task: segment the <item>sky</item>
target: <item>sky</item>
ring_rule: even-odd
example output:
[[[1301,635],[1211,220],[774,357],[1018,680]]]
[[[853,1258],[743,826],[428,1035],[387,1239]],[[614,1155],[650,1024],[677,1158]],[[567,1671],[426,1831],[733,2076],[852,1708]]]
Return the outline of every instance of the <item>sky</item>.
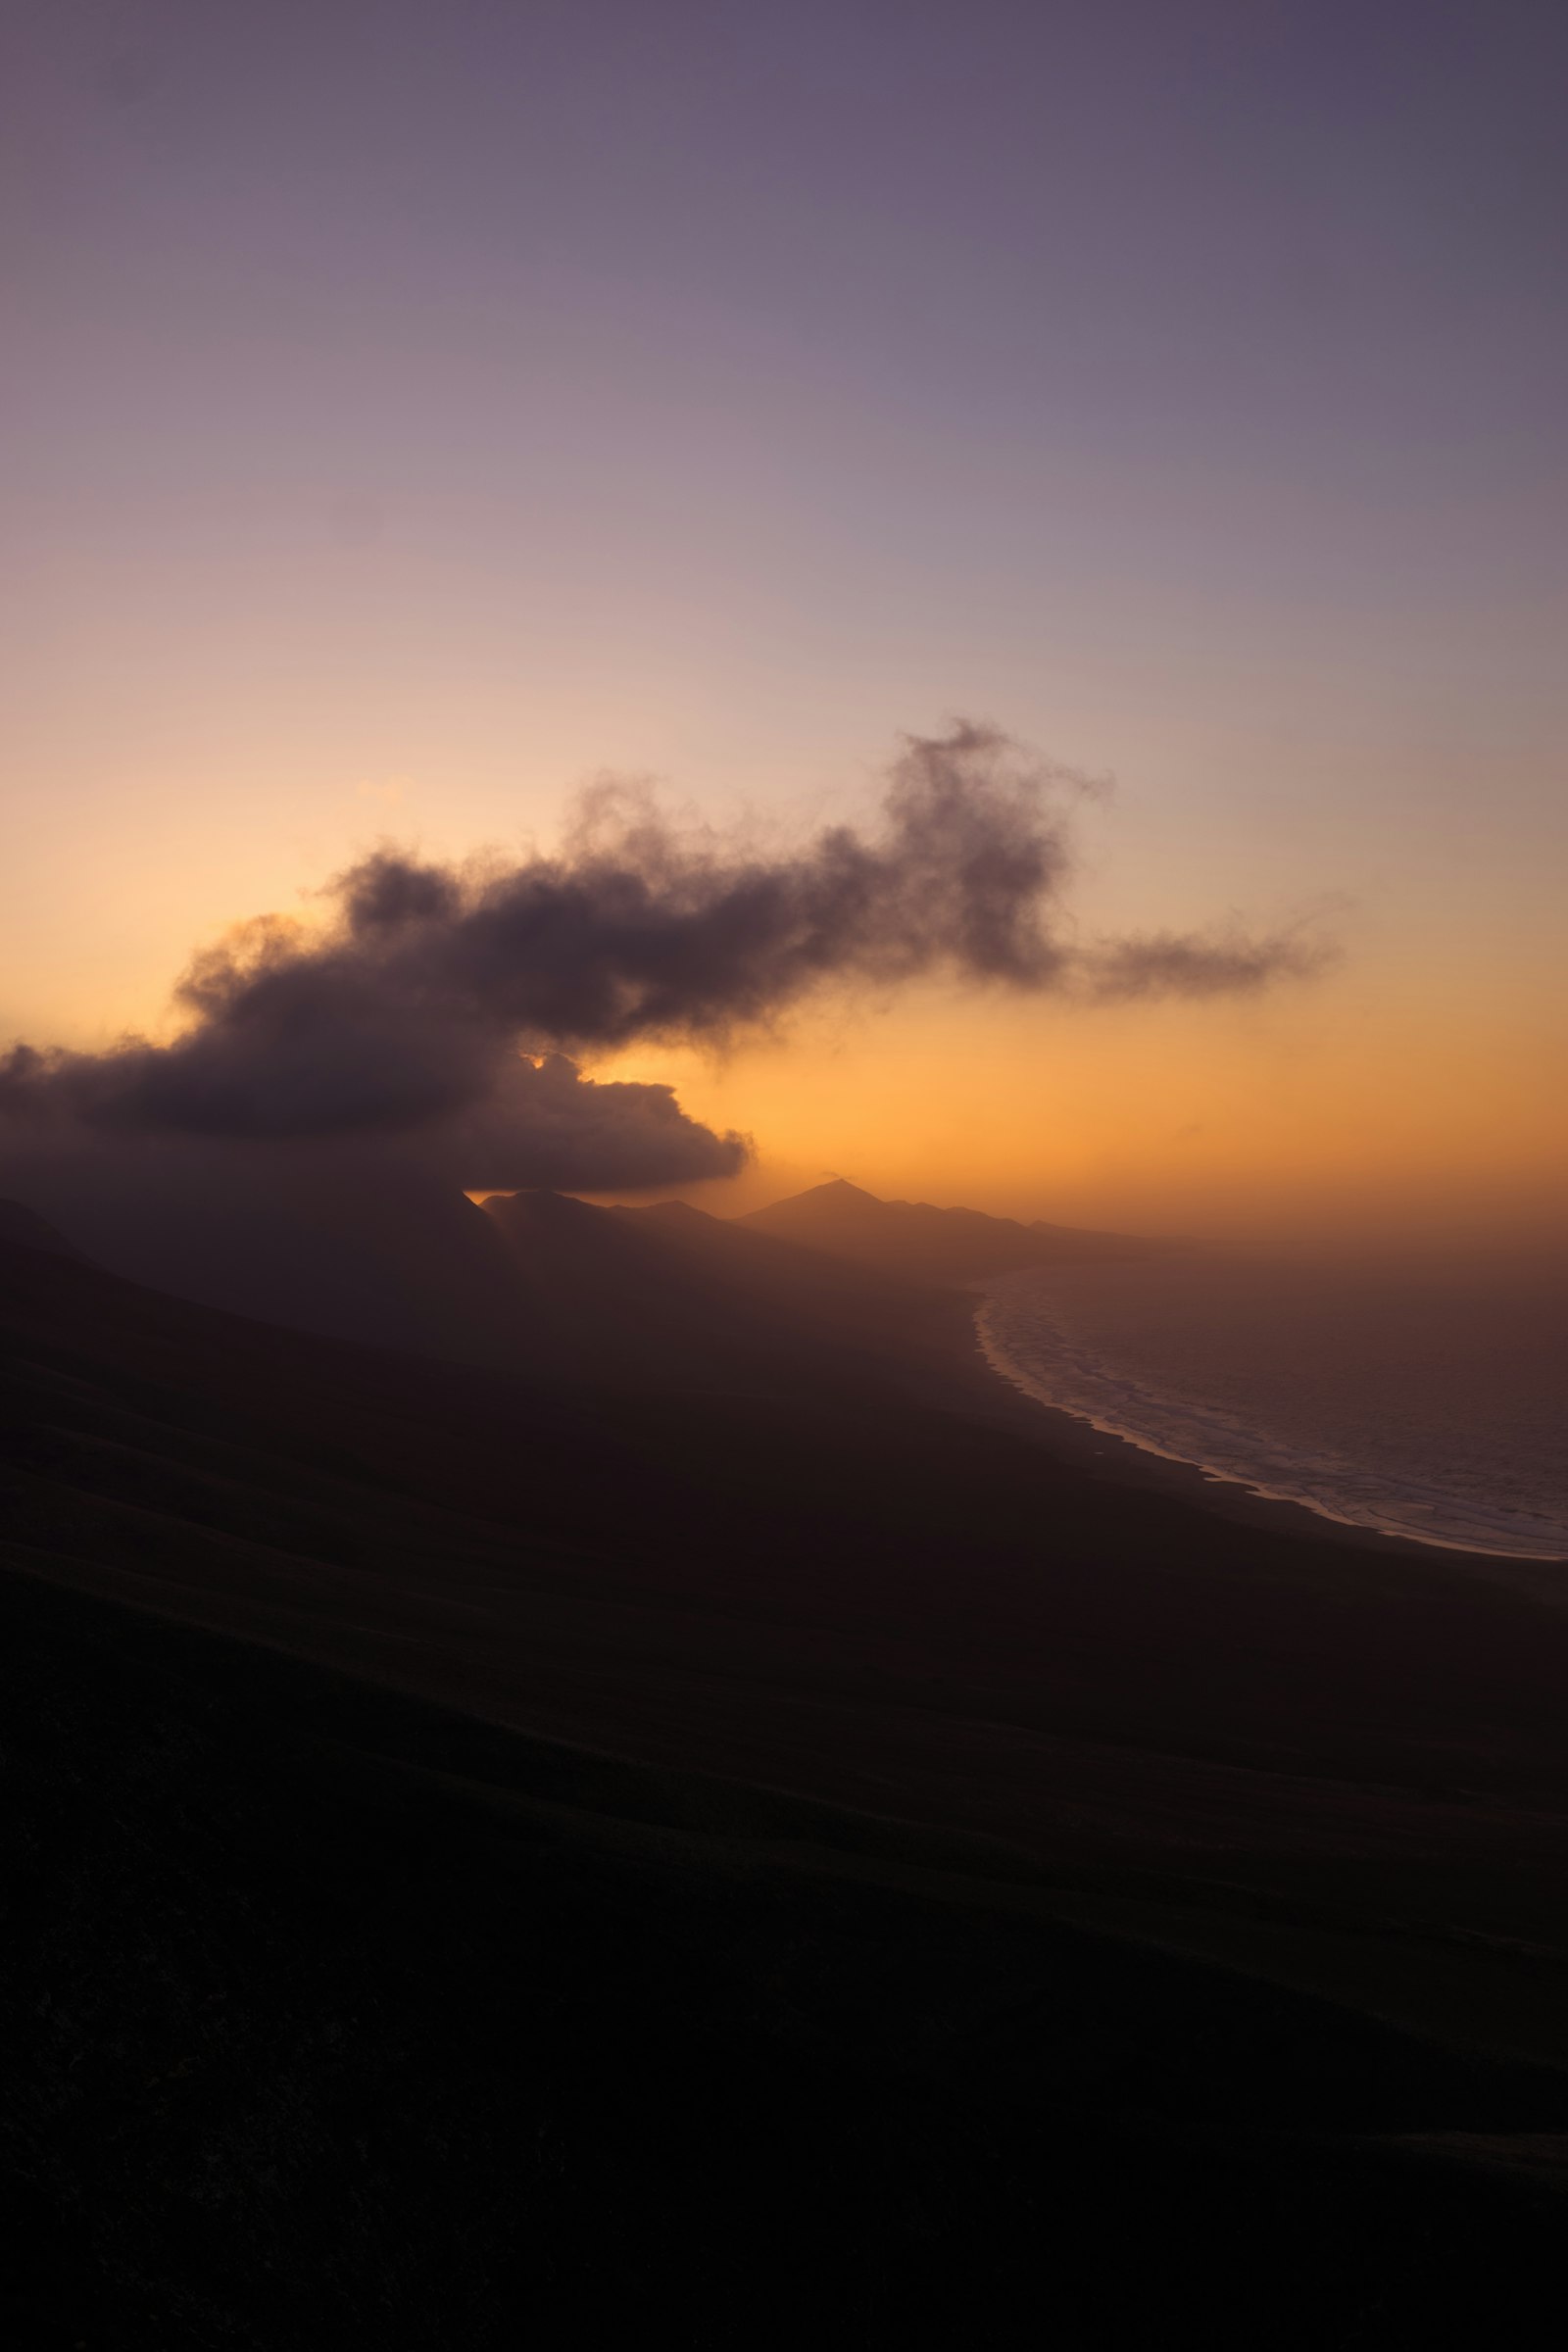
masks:
[[[1564,14],[1544,5],[1134,4],[530,5],[61,3],[0,10],[0,529],[4,529],[0,1035],[88,1055],[190,1020],[170,993],[194,952],[266,911],[323,920],[322,886],[389,842],[432,866],[551,855],[583,785],[627,776],[776,861],[839,824],[868,842],[901,747],[980,721],[1103,787],[1075,798],[1056,939],[1311,938],[1336,951],[1242,988],[1110,1000],[936,958],[898,975],[851,957],[744,1021],[561,1040],[600,1083],[674,1087],[690,1118],[754,1140],[747,1170],[683,1189],[734,1207],[834,1173],[890,1193],[1086,1222],[1222,1228],[1551,1215],[1568,1177],[1568,778]]]

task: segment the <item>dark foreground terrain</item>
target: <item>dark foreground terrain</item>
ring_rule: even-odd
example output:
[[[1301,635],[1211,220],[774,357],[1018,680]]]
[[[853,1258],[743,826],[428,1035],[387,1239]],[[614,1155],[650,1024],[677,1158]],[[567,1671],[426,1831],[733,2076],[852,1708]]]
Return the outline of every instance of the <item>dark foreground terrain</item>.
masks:
[[[595,1760],[19,1579],[4,1592],[11,1922],[5,1993],[21,2041],[8,2083],[6,2295],[17,2341],[103,2346],[594,2344],[649,2329],[684,2342],[1477,2343],[1514,2333],[1556,2299],[1564,2210],[1541,2135],[1568,2126],[1568,2086],[1555,2071],[1458,2054],[1326,2003],[1062,1926],[1006,1856],[722,1784]],[[1488,2135],[1507,2164],[1489,2170],[1429,2144],[1433,2133]]]
[[[1453,1564],[1309,1543],[1097,1480],[931,1388],[907,1298],[866,1314],[862,1351],[796,1330],[781,1377],[686,1368],[666,1390],[543,1386],[305,1338],[192,1307],[22,1244],[0,1251],[6,1356],[0,1651],[7,1778],[2,2291],[13,2341],[100,2347],[758,2343],[1419,2345],[1532,2339],[1558,2299],[1568,2128],[1563,1690],[1568,1619],[1546,1599]]]

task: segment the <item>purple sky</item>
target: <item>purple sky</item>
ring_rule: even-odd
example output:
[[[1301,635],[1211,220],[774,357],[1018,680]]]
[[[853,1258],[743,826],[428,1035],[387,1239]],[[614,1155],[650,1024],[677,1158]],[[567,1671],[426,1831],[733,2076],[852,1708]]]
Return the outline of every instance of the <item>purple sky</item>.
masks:
[[[1122,783],[1122,838],[1092,889],[1128,920],[1174,892],[1173,916],[1342,895],[1377,908],[1368,956],[1434,956],[1463,919],[1504,945],[1543,941],[1561,874],[1563,689],[1568,11],[1543,5],[551,5],[61,3],[3,12],[6,339],[0,511],[9,548],[6,760],[17,860],[0,896],[19,958],[0,989],[0,1024],[74,1030],[149,1016],[195,932],[313,883],[385,820],[450,850],[553,824],[564,785],[602,763],[665,772],[709,808],[759,804],[784,820],[861,793],[894,733],[971,709]]]

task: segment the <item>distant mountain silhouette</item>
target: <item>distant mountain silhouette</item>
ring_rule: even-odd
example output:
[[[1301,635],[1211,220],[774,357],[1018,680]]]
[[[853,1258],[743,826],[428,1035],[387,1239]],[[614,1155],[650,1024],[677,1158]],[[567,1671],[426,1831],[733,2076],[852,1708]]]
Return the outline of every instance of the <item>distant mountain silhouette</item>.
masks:
[[[449,1188],[347,1154],[305,1167],[279,1154],[255,1167],[217,1154],[173,1171],[129,1158],[121,1178],[24,1203],[0,1200],[0,1239],[91,1262],[201,1304],[329,1337],[545,1378],[627,1388],[672,1383],[686,1391],[736,1384],[757,1395],[833,1365],[897,1366],[918,1379],[953,1343],[953,1316],[925,1289],[1023,1265],[1140,1254],[1152,1246],[1124,1237],[1023,1224],[966,1209],[882,1201],[847,1182],[830,1183],[739,1220],[715,1217],[682,1202],[606,1208],[549,1191],[493,1196],[480,1207]]]
[[[851,1274],[838,1260],[677,1202],[612,1209],[547,1191],[493,1197],[481,1207],[446,1186],[378,1171],[359,1156],[307,1169],[281,1159],[259,1170],[216,1158],[167,1180],[133,1162],[121,1185],[102,1183],[57,1203],[70,1242],[33,1206],[0,1202],[0,1238],[35,1250],[82,1256],[118,1275],[204,1305],[295,1330],[543,1380],[615,1388],[742,1389],[754,1395],[877,1363],[908,1374],[952,1351],[953,1317],[944,1304],[872,1268]]]
[[[913,1366],[945,1354],[952,1345],[952,1317],[933,1313],[931,1301],[904,1284],[869,1268],[850,1274],[832,1257],[680,1203],[607,1208],[542,1190],[488,1199],[484,1210],[507,1245],[530,1366],[612,1386],[742,1387],[755,1394],[807,1378],[830,1359],[841,1373],[854,1363]]]
[[[736,1221],[749,1229],[801,1245],[834,1257],[908,1279],[951,1280],[970,1279],[1030,1265],[1141,1257],[1158,1246],[1135,1237],[1057,1226],[1039,1221],[1029,1225],[966,1208],[885,1200],[840,1178],[765,1207]]]

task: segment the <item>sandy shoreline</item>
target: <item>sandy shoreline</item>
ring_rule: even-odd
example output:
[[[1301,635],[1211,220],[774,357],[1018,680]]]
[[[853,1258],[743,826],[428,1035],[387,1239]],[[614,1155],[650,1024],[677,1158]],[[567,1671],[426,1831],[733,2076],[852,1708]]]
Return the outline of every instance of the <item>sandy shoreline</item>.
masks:
[[[1561,1606],[1568,1605],[1564,1560],[1471,1549],[1442,1541],[1400,1536],[1338,1519],[1303,1502],[1269,1495],[1229,1475],[1151,1449],[1039,1396],[992,1356],[980,1326],[986,1294],[972,1287],[962,1291],[963,1326],[959,1339],[970,1403],[990,1419],[1046,1446],[1056,1458],[1088,1477],[1167,1496],[1227,1520],[1305,1541],[1429,1564],[1459,1567]]]

